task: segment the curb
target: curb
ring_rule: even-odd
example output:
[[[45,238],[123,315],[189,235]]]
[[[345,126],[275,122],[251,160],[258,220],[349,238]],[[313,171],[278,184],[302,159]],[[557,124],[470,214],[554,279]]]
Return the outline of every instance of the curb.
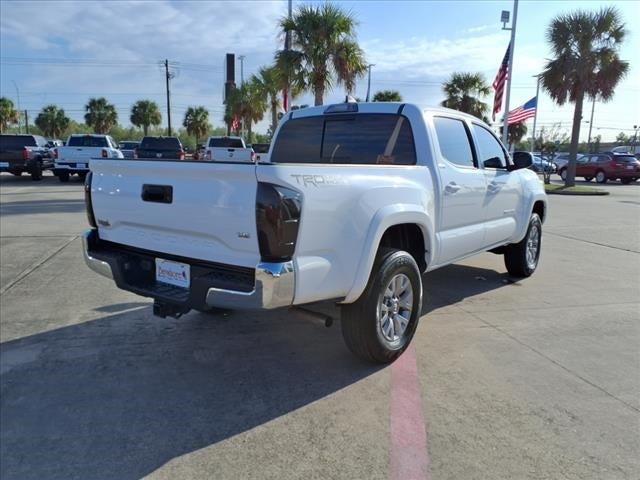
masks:
[[[558,190],[547,190],[544,192],[548,195],[557,195],[578,196],[605,196],[610,194],[610,192],[605,190],[589,191],[569,191],[557,189]]]

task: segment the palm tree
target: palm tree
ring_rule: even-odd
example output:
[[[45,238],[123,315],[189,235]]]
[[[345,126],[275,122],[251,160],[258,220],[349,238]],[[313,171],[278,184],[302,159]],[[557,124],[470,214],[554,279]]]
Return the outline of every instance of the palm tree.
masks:
[[[0,97],[0,133],[4,133],[8,126],[19,122],[19,115],[18,111],[14,107],[13,102],[9,99],[5,97]]]
[[[570,148],[570,159],[568,165],[565,186],[575,186],[575,170],[584,97],[598,98],[606,102],[613,97],[615,87],[628,71],[629,63],[620,59],[618,52],[626,33],[621,16],[617,10],[611,7],[607,7],[595,12],[577,11],[570,14],[560,15],[553,19],[547,31],[547,38],[555,58],[548,60],[541,77],[543,87],[556,102],[560,105],[570,102],[575,104]]]
[[[253,76],[252,80],[261,92],[263,96],[267,97],[270,109],[271,117],[271,125],[270,129],[272,136],[275,131],[278,121],[277,114],[280,107],[280,95],[283,90],[287,89],[288,85],[286,72],[284,72],[276,65],[260,68],[257,75]],[[293,85],[294,89],[290,93],[291,98],[299,94],[299,90],[295,89],[296,85]]]
[[[36,126],[40,129],[45,136],[55,138],[60,138],[70,125],[70,119],[65,114],[64,110],[55,105],[48,105],[43,108],[36,118],[35,121]]]
[[[103,134],[108,133],[111,128],[117,124],[117,113],[114,105],[107,102],[107,100],[103,97],[98,98],[91,98],[85,106],[86,112],[84,118],[86,124],[92,127],[96,133]]]
[[[298,8],[292,18],[283,18],[280,22],[283,33],[291,37],[291,50],[279,51],[276,55],[276,63],[282,71],[291,73],[290,83],[305,89],[309,89],[314,93],[315,105],[322,105],[325,91],[331,89],[334,83],[343,84],[348,94],[352,94],[355,87],[355,80],[366,72],[367,68],[363,52],[356,40],[355,30],[357,23],[353,17],[336,5],[326,3],[318,6],[304,5]]]
[[[132,106],[130,120],[133,125],[143,128],[144,136],[147,136],[149,126],[157,126],[161,124],[162,118],[158,105],[154,101],[148,100],[139,100]]]
[[[528,130],[528,129],[524,122],[519,122],[521,123],[510,124],[507,129],[508,145],[510,151],[511,147],[521,142]],[[500,133],[502,136],[503,128],[504,127],[500,127]]]
[[[185,113],[183,124],[189,135],[194,135],[196,142],[196,149],[198,144],[198,139],[205,137],[209,129],[209,113],[204,106],[199,106],[195,107],[189,107]]]
[[[252,125],[262,119],[267,108],[267,98],[261,88],[260,84],[254,76],[249,81],[232,91],[226,100],[225,117],[225,121],[230,126],[234,119],[241,121],[243,125],[247,128],[247,141],[251,144],[252,136]]]
[[[402,102],[403,100],[401,94],[396,90],[382,90],[384,91],[379,91],[374,94],[373,98],[373,102]]]
[[[490,88],[484,77],[481,73],[454,72],[448,81],[443,84],[443,89],[447,97],[440,105],[464,112],[472,115],[484,120],[489,109],[488,105],[482,102],[480,98],[490,95]]]

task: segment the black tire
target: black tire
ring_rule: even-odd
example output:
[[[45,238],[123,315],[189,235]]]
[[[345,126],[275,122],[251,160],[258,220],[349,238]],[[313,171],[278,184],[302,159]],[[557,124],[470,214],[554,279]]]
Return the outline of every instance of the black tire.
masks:
[[[78,173],[79,179],[83,182],[84,182],[87,176],[87,173]]]
[[[13,175],[18,177],[22,176],[23,172],[21,171],[11,171],[13,172],[9,172]]]
[[[69,173],[65,172],[58,174],[59,181],[65,183],[69,181]]]
[[[519,243],[508,245],[505,250],[504,259],[507,270],[510,275],[523,278],[531,276],[536,269],[538,264],[541,250],[542,230],[542,223],[538,214],[532,212],[525,237]],[[535,255],[535,261],[532,263],[527,260],[527,255],[528,245],[533,228],[537,228],[537,251]]]
[[[567,172],[566,168],[562,168],[559,173],[559,175],[564,182],[566,179]]]
[[[602,170],[600,170],[596,172],[596,177],[595,175],[596,181],[597,183],[604,184],[607,182],[607,178],[605,172]]]
[[[588,177],[584,177],[584,179],[586,182],[590,182],[593,178],[594,177],[586,176]]]
[[[395,360],[408,346],[415,332],[419,320],[422,303],[422,286],[420,270],[414,258],[405,251],[385,248],[379,252],[366,287],[360,298],[353,303],[343,306],[341,310],[341,327],[344,340],[349,350],[357,356],[367,361],[377,363],[389,363]],[[382,331],[381,322],[378,321],[379,315],[378,306],[382,304],[384,294],[391,285],[391,279],[408,279],[412,292],[411,311],[403,310],[409,314],[408,322],[404,331],[397,339],[389,340]],[[395,308],[398,315],[402,312],[400,302],[395,300]],[[390,308],[387,304],[382,308]]]
[[[621,182],[623,185],[627,185],[631,183],[633,180],[632,178],[628,177],[623,177],[622,179],[621,177]]]
[[[36,161],[32,168],[31,173],[31,179],[34,181],[38,181],[42,180],[43,171],[42,170],[42,164],[38,161]]]

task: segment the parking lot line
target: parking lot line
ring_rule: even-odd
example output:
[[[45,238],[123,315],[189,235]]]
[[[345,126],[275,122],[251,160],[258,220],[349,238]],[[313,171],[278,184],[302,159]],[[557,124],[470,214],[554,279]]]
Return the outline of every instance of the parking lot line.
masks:
[[[416,357],[414,346],[410,345],[401,357],[392,364],[391,369],[390,435],[390,480],[430,480],[427,435],[425,426]]]

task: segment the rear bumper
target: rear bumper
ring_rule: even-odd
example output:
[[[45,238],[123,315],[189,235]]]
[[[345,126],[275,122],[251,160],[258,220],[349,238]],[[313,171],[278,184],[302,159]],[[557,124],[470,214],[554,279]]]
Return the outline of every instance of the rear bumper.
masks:
[[[179,259],[191,264],[191,286],[189,290],[164,284],[155,281],[154,252],[139,251],[100,240],[95,229],[84,232],[83,243],[84,259],[89,268],[101,275],[113,279],[119,288],[166,303],[187,309],[205,309],[209,307],[216,307],[234,309],[272,309],[291,305],[294,297],[295,277],[293,262],[272,263],[262,262],[253,269],[213,264],[205,264],[194,260],[192,265],[187,259]],[[165,254],[157,253],[158,257],[172,259]]]
[[[69,163],[60,163],[56,162],[53,167],[52,171],[54,175],[58,175],[62,173],[87,173],[90,171],[89,166],[89,161],[85,162]],[[80,168],[77,167],[78,163],[85,166]]]

